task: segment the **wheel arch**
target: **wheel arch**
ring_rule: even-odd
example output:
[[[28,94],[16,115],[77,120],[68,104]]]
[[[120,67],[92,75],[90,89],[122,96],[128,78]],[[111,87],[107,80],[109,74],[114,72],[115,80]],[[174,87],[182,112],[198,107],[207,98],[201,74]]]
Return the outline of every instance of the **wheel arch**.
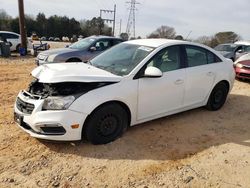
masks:
[[[229,81],[225,80],[223,80],[219,81],[218,83],[216,83],[214,87],[220,83],[224,83],[227,87],[228,91],[230,90],[230,85]]]
[[[206,98],[204,102],[206,102],[203,104],[207,104],[208,101],[211,94],[213,90],[216,86],[217,85],[220,83],[224,83],[227,87],[229,93],[231,86],[230,87],[230,82],[227,80],[221,80],[217,82],[216,82],[211,89]]]

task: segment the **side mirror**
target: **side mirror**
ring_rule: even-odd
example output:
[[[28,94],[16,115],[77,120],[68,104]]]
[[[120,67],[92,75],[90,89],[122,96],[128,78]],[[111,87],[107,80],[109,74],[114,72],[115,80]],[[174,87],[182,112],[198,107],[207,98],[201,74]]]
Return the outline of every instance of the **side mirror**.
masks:
[[[243,53],[243,50],[241,49],[236,52],[238,53]]]
[[[90,47],[90,51],[92,52],[96,51],[96,47]]]
[[[147,67],[145,71],[144,76],[145,77],[155,78],[162,77],[163,74],[161,70],[155,67]]]

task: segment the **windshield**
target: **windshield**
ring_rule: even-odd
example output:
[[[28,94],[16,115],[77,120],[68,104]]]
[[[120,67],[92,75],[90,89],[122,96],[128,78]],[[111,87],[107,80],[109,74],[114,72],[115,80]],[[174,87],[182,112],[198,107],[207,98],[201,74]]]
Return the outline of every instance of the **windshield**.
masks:
[[[250,52],[250,46],[247,46],[245,49],[246,52]]]
[[[86,39],[82,39],[77,42],[76,42],[69,46],[69,48],[74,49],[81,49],[89,47],[95,40],[95,38],[84,38]]]
[[[219,46],[215,47],[215,50],[220,51],[222,51],[233,52],[234,50],[237,46],[235,45],[217,45]]]
[[[117,45],[109,50],[106,51],[92,60],[91,59],[91,64],[94,66],[112,73],[116,75],[123,76],[129,74],[142,60],[154,50],[154,48],[145,46],[131,44],[123,43],[122,43]]]

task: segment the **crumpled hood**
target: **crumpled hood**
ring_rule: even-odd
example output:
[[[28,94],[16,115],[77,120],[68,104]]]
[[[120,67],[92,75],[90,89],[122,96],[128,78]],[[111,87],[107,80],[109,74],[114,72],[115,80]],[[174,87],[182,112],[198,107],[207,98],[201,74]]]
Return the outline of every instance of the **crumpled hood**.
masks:
[[[46,64],[38,67],[33,70],[31,74],[41,82],[44,83],[50,83],[69,82],[117,82],[121,81],[122,77],[120,76],[115,75],[106,71],[84,63],[58,63],[54,64]]]

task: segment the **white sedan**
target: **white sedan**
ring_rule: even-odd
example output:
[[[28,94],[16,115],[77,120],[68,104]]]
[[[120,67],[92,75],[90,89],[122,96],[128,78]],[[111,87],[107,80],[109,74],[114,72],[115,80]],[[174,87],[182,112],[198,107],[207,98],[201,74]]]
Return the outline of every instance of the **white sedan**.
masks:
[[[94,144],[103,144],[116,140],[130,126],[172,114],[203,106],[210,110],[219,110],[225,102],[228,94],[233,86],[235,75],[232,61],[224,57],[209,47],[189,42],[161,39],[142,39],[122,43],[108,50],[95,58],[87,64],[81,63],[59,63],[40,66],[33,70],[32,74],[35,78],[27,90],[20,91],[15,104],[15,119],[19,126],[33,137],[50,140],[78,140],[85,139]]]
[[[11,46],[10,47],[10,51],[19,51],[19,49],[21,45],[21,36],[18,34],[13,32],[5,31],[0,31],[0,39],[5,39],[9,42]],[[30,49],[32,48],[32,44],[30,39],[28,39],[27,42],[27,48]]]

